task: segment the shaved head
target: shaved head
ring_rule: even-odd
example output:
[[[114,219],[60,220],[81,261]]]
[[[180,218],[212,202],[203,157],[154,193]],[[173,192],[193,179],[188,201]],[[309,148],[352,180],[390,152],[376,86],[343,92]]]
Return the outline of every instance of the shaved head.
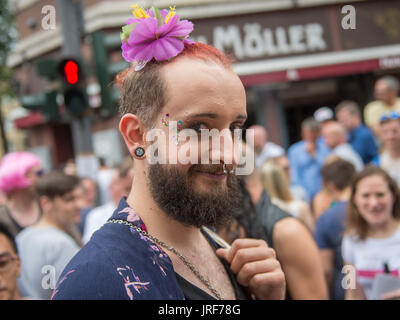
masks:
[[[325,142],[329,148],[334,148],[341,144],[346,143],[347,141],[346,134],[346,130],[344,126],[338,122],[336,121],[330,121],[332,122],[326,124],[323,128],[322,131],[322,135],[325,141]]]
[[[261,153],[264,147],[268,140],[268,134],[266,130],[263,126],[259,125],[253,125],[248,128],[254,130],[254,146],[257,153]]]

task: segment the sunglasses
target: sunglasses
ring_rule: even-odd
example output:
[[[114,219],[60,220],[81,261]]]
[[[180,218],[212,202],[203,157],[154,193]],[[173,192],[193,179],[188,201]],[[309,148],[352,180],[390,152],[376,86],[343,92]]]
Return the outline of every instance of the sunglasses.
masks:
[[[42,169],[40,170],[35,171],[35,174],[39,177],[43,175],[44,174],[44,170]]]
[[[393,120],[400,119],[400,113],[396,112],[397,111],[392,111],[392,112],[384,114],[385,115],[382,115],[380,119],[380,123],[382,123],[389,120]]]

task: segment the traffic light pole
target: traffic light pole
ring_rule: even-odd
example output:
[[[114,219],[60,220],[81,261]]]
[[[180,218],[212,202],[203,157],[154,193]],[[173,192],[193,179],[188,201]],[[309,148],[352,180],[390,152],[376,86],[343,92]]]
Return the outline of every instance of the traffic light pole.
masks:
[[[77,58],[81,58],[81,35],[83,31],[84,22],[83,21],[83,7],[82,0],[57,0],[58,16],[61,20],[63,40],[62,51],[63,55],[68,56],[72,56]],[[90,117],[83,117],[79,118],[73,117],[71,125],[74,149],[76,157],[83,154],[93,153],[92,136],[92,125]]]

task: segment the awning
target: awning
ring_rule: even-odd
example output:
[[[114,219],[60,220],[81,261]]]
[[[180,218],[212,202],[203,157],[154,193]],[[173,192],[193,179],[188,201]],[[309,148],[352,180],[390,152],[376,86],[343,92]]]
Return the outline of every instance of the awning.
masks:
[[[280,59],[251,62],[247,63],[239,63],[233,67],[239,75],[244,85],[248,86],[266,83],[305,80],[348,75],[353,74],[370,72],[400,68],[400,45],[364,49],[321,54]]]
[[[20,129],[24,129],[43,124],[47,121],[46,120],[43,114],[39,111],[33,111],[28,115],[14,120],[14,123],[16,127]]]

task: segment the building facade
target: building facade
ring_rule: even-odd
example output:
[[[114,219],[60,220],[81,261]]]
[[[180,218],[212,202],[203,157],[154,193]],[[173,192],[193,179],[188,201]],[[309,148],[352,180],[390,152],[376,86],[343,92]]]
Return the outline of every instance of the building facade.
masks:
[[[341,100],[350,99],[357,101],[362,107],[373,98],[373,84],[378,77],[384,74],[400,75],[400,2],[393,0],[347,1],[331,0],[299,0],[227,1],[196,0],[156,1],[136,1],[139,5],[146,8],[154,5],[163,9],[175,4],[181,17],[190,19],[195,26],[192,36],[194,40],[209,43],[231,55],[235,62],[234,67],[246,88],[248,101],[249,125],[257,123],[267,127],[270,140],[287,147],[299,139],[301,121],[322,106],[335,107]],[[9,58],[9,65],[13,67],[19,84],[19,95],[40,93],[50,84],[36,74],[34,64],[37,59],[45,57],[60,57],[63,40],[56,1],[44,0],[13,0],[12,4],[15,11],[19,40]],[[106,66],[96,64],[98,52],[93,49],[93,35],[101,33],[111,39],[118,39],[120,28],[130,16],[132,1],[98,0],[84,0],[82,11],[84,21],[81,54],[88,66],[86,80],[93,89],[99,86],[98,69]],[[15,120],[16,126],[28,132],[28,147],[41,153],[54,168],[75,155],[71,127],[68,121],[54,123],[46,121],[37,111]],[[117,130],[119,117],[115,112],[102,115],[102,100],[95,94],[90,98],[90,116],[92,123],[94,153],[116,163],[127,153]],[[105,51],[110,64],[118,64],[122,59],[118,46],[111,46]],[[55,28],[46,28],[49,24],[47,6],[53,6],[56,10]],[[113,109],[117,109],[117,100],[113,100]],[[113,93],[118,89],[109,86]]]

